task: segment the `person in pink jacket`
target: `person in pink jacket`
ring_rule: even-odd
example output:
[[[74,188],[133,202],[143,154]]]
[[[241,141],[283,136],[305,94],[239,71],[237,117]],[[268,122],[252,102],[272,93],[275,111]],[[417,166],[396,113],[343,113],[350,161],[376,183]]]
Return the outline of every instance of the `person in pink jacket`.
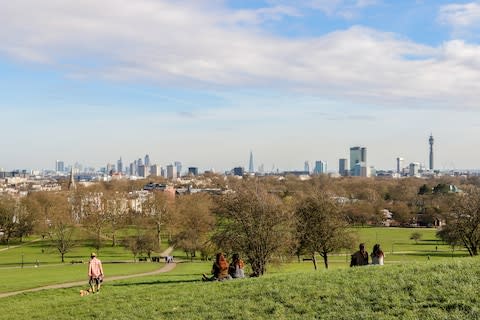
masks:
[[[91,260],[90,260],[88,269],[89,283],[93,293],[97,292],[97,294],[100,290],[101,284],[103,282],[103,278],[104,276],[102,264],[100,260],[96,258],[96,253],[92,252],[91,255]]]

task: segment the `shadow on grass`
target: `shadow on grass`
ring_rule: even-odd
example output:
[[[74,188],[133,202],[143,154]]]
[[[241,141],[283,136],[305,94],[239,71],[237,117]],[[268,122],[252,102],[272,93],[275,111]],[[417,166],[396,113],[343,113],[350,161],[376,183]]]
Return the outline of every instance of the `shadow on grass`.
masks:
[[[141,282],[127,283],[123,283],[111,284],[110,286],[114,287],[118,286],[119,287],[127,286],[148,285],[170,284],[186,283],[203,282],[201,279],[179,279],[177,280],[163,280],[147,281]]]
[[[411,252],[413,253],[405,253],[400,255],[409,256],[419,256],[428,257],[426,256],[435,257],[441,257],[443,258],[448,257],[452,257],[452,252],[440,252],[420,253],[416,253]],[[454,258],[458,258],[469,257],[469,255],[468,253],[460,252],[454,252],[453,255]]]

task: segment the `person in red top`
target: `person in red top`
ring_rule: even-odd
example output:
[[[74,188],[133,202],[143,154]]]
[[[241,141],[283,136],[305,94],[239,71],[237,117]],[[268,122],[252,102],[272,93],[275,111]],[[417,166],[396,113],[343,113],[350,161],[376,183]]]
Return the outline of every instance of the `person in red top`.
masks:
[[[96,257],[96,253],[92,252],[91,255],[91,260],[90,260],[88,269],[89,283],[93,293],[97,292],[97,294],[100,290],[101,284],[103,282],[103,278],[104,276],[102,264],[100,260]]]

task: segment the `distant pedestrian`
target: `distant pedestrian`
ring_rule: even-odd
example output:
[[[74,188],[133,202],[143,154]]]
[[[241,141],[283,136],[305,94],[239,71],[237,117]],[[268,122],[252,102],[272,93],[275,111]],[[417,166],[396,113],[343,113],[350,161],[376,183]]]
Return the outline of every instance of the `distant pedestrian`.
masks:
[[[372,262],[373,265],[384,265],[384,253],[381,249],[379,244],[375,244],[374,246],[371,254]]]
[[[365,244],[363,243],[362,242],[359,246],[359,250],[353,254],[351,256],[351,261],[350,265],[351,267],[355,266],[359,266],[368,265],[368,253],[365,249]]]
[[[104,274],[103,270],[102,263],[96,256],[96,253],[92,252],[91,255],[91,259],[89,262],[88,273],[89,279],[89,283],[93,293],[98,293],[100,290],[101,284],[103,281]]]

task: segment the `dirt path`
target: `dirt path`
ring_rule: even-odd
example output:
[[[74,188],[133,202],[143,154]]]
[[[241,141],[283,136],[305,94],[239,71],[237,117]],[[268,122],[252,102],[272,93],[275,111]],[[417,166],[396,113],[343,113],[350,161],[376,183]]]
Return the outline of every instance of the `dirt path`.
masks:
[[[40,287],[11,292],[0,293],[0,298],[21,294],[22,293],[33,292],[50,289],[54,289],[67,288],[79,286],[86,286],[88,282],[87,280],[82,280],[84,281],[80,281],[65,283],[57,284]],[[104,282],[134,278],[138,277],[149,276],[158,274],[168,272],[172,270],[176,267],[176,263],[167,263],[162,268],[150,272],[120,276],[105,277]],[[165,256],[170,254],[174,248],[170,247],[163,252],[162,252],[161,256]]]

